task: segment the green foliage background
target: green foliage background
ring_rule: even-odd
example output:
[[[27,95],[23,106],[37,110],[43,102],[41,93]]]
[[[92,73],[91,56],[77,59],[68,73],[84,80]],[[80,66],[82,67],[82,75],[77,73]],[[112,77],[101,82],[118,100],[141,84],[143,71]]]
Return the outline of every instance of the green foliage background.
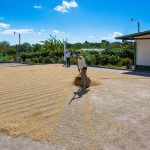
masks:
[[[72,53],[71,62],[73,64],[75,64],[75,58],[73,54],[78,50],[82,49],[91,49],[90,51],[82,50],[81,51],[81,53],[84,57],[88,65],[97,66],[113,65],[114,66],[128,66],[133,65],[134,55],[134,43],[132,42],[111,42],[104,40],[100,41],[102,42],[96,43],[91,43],[87,41],[83,43],[77,43],[73,44],[67,43],[67,50],[68,50]],[[30,63],[37,64],[41,63],[45,64],[52,63],[63,63],[63,51],[64,47],[63,42],[59,40],[51,35],[50,34],[50,38],[45,40],[46,41],[41,41],[41,44],[37,43],[32,45],[28,43],[24,43],[19,46],[17,45],[10,45],[9,42],[4,41],[0,43],[0,62],[12,62],[16,61]],[[96,50],[94,49],[105,49],[103,50]],[[26,60],[30,60],[29,62]]]

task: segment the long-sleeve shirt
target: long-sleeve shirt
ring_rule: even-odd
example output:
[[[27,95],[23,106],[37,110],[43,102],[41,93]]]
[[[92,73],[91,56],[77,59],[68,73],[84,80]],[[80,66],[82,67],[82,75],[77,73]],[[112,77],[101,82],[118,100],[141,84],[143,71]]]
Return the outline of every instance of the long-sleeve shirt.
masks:
[[[66,58],[70,58],[71,54],[70,52],[66,52]]]

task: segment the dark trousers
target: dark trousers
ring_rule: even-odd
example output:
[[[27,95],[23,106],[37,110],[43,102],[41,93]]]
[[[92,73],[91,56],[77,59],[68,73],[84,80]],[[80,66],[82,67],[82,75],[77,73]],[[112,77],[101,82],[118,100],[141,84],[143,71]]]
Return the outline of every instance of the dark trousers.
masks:
[[[87,86],[87,68],[86,67],[81,69],[81,74],[82,84],[83,88],[86,88]]]
[[[70,58],[67,58],[67,67],[70,67]]]

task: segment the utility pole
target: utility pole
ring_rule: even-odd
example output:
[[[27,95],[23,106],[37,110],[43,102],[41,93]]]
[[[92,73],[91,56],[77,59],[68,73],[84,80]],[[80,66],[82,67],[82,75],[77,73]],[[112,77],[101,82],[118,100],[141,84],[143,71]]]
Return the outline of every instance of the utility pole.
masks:
[[[66,40],[63,40],[64,46],[64,67],[66,64],[66,47],[67,41],[67,37]]]
[[[19,50],[20,50],[21,38],[21,34],[19,34]]]
[[[20,50],[21,40],[21,34],[19,32],[18,36],[19,34],[19,41],[18,46],[18,50]],[[16,32],[14,32],[14,35],[16,35]]]
[[[17,43],[16,45],[16,51],[20,51],[21,39],[21,34],[19,33],[18,32],[19,39],[18,43],[19,42],[17,47]],[[19,61],[17,57],[16,59],[17,55],[15,53],[14,57],[14,61],[17,62]],[[14,35],[16,35],[16,32],[14,32]]]
[[[140,21],[138,21],[133,18],[131,18],[132,23],[133,22],[137,22],[138,26],[138,34],[140,31]]]
[[[140,32],[140,22],[138,20],[138,32]]]

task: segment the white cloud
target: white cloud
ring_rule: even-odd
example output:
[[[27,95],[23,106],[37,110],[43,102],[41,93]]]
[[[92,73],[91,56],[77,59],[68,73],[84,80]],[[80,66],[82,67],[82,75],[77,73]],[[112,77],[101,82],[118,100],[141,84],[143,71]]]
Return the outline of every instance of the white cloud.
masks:
[[[69,11],[63,6],[57,6],[53,9],[55,10],[62,13],[67,13]]]
[[[15,33],[13,32],[17,33],[24,34],[33,32],[33,29],[7,29],[9,30],[5,30],[1,32],[0,33],[6,35],[10,35]]]
[[[65,0],[63,0],[62,5],[69,9],[71,8],[75,8],[78,7],[78,3],[74,0],[73,0],[69,2]]]
[[[38,9],[42,9],[44,7],[40,5],[34,5],[33,8]]]
[[[56,6],[54,9],[56,11],[63,13],[68,13],[69,11],[69,9],[78,7],[78,3],[74,0],[71,0],[69,3],[67,0],[63,0],[61,5]]]
[[[90,35],[89,34],[88,38],[94,38],[96,36]]]
[[[64,33],[58,30],[53,30],[54,31],[52,32],[57,34]]]
[[[44,33],[40,32],[37,32],[38,35],[42,35]]]
[[[113,32],[113,34],[109,36],[112,36],[114,38],[118,36],[123,36],[123,33],[117,32]]]
[[[114,33],[107,35],[109,36],[101,37],[101,39],[111,41],[115,41],[115,37],[122,36],[123,36],[123,33],[117,32],[112,32]]]
[[[8,29],[10,26],[10,24],[0,23],[0,28]]]
[[[56,34],[63,34],[65,33],[56,29],[51,29],[50,32]]]

